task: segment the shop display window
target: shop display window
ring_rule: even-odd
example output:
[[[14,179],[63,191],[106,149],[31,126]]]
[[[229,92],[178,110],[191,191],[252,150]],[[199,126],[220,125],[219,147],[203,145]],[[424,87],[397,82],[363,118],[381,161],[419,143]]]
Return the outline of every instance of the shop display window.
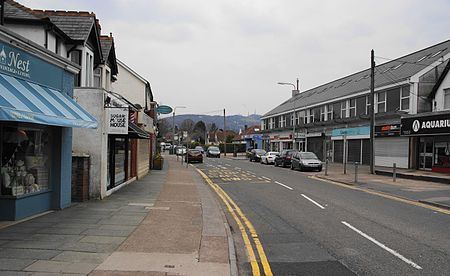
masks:
[[[435,142],[434,147],[434,155],[435,153],[434,160],[434,165],[438,167],[446,168],[450,168],[450,140],[448,141],[443,141]]]
[[[50,131],[50,127],[30,127],[18,125],[0,125],[0,133],[1,145],[0,149],[1,161],[1,175],[0,179],[1,185],[1,196],[21,196],[50,190],[50,183],[49,179],[50,171],[50,158],[51,154]]]

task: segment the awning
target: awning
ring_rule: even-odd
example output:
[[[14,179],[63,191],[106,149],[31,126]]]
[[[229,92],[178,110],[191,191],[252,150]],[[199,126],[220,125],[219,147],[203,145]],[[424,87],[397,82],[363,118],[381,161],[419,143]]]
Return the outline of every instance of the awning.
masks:
[[[143,130],[138,126],[135,124],[131,122],[128,122],[129,131],[128,136],[129,138],[146,139],[150,139],[150,134],[149,134]]]
[[[97,121],[86,111],[72,99],[68,96],[56,90],[30,82],[12,77],[4,74],[0,74],[0,120],[9,121],[25,122],[65,127],[97,128]]]

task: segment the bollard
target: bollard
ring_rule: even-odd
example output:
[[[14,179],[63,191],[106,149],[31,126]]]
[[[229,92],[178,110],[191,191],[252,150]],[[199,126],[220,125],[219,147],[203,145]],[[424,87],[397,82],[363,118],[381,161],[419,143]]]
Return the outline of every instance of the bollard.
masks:
[[[328,158],[326,158],[325,165],[325,176],[328,176]]]
[[[355,169],[355,173],[354,178],[355,176],[354,182],[357,183],[358,183],[358,164],[360,163],[356,162],[354,163]]]
[[[396,182],[396,163],[393,163],[393,182]]]

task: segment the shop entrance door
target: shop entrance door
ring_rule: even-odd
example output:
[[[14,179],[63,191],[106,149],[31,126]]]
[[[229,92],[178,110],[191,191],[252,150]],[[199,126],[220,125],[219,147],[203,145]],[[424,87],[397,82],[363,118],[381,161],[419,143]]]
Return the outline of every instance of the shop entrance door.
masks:
[[[432,169],[433,161],[433,141],[431,138],[427,138],[421,137],[419,141],[419,169],[426,170],[430,170]]]

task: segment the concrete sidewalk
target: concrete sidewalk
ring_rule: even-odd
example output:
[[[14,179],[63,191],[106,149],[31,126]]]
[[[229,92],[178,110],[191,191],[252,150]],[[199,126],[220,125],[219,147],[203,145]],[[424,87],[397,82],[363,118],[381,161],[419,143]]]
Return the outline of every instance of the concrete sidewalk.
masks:
[[[445,208],[450,209],[450,185],[427,181],[398,178],[394,182],[392,177],[381,175],[371,175],[368,166],[358,166],[358,179],[356,184],[355,181],[355,169],[354,165],[350,164],[347,165],[347,173],[343,174],[343,164],[329,164],[328,171],[328,176],[325,176],[324,170],[320,173],[310,173],[316,175],[317,177],[326,179],[350,185],[355,185],[361,188],[369,189],[420,202]]]
[[[0,230],[0,275],[184,275],[230,275],[229,242],[232,238],[228,233],[226,219],[216,199],[194,169],[181,166],[173,156],[166,156],[164,171],[154,171],[146,177],[127,186],[106,199],[77,204],[70,208],[48,214],[10,226]]]

